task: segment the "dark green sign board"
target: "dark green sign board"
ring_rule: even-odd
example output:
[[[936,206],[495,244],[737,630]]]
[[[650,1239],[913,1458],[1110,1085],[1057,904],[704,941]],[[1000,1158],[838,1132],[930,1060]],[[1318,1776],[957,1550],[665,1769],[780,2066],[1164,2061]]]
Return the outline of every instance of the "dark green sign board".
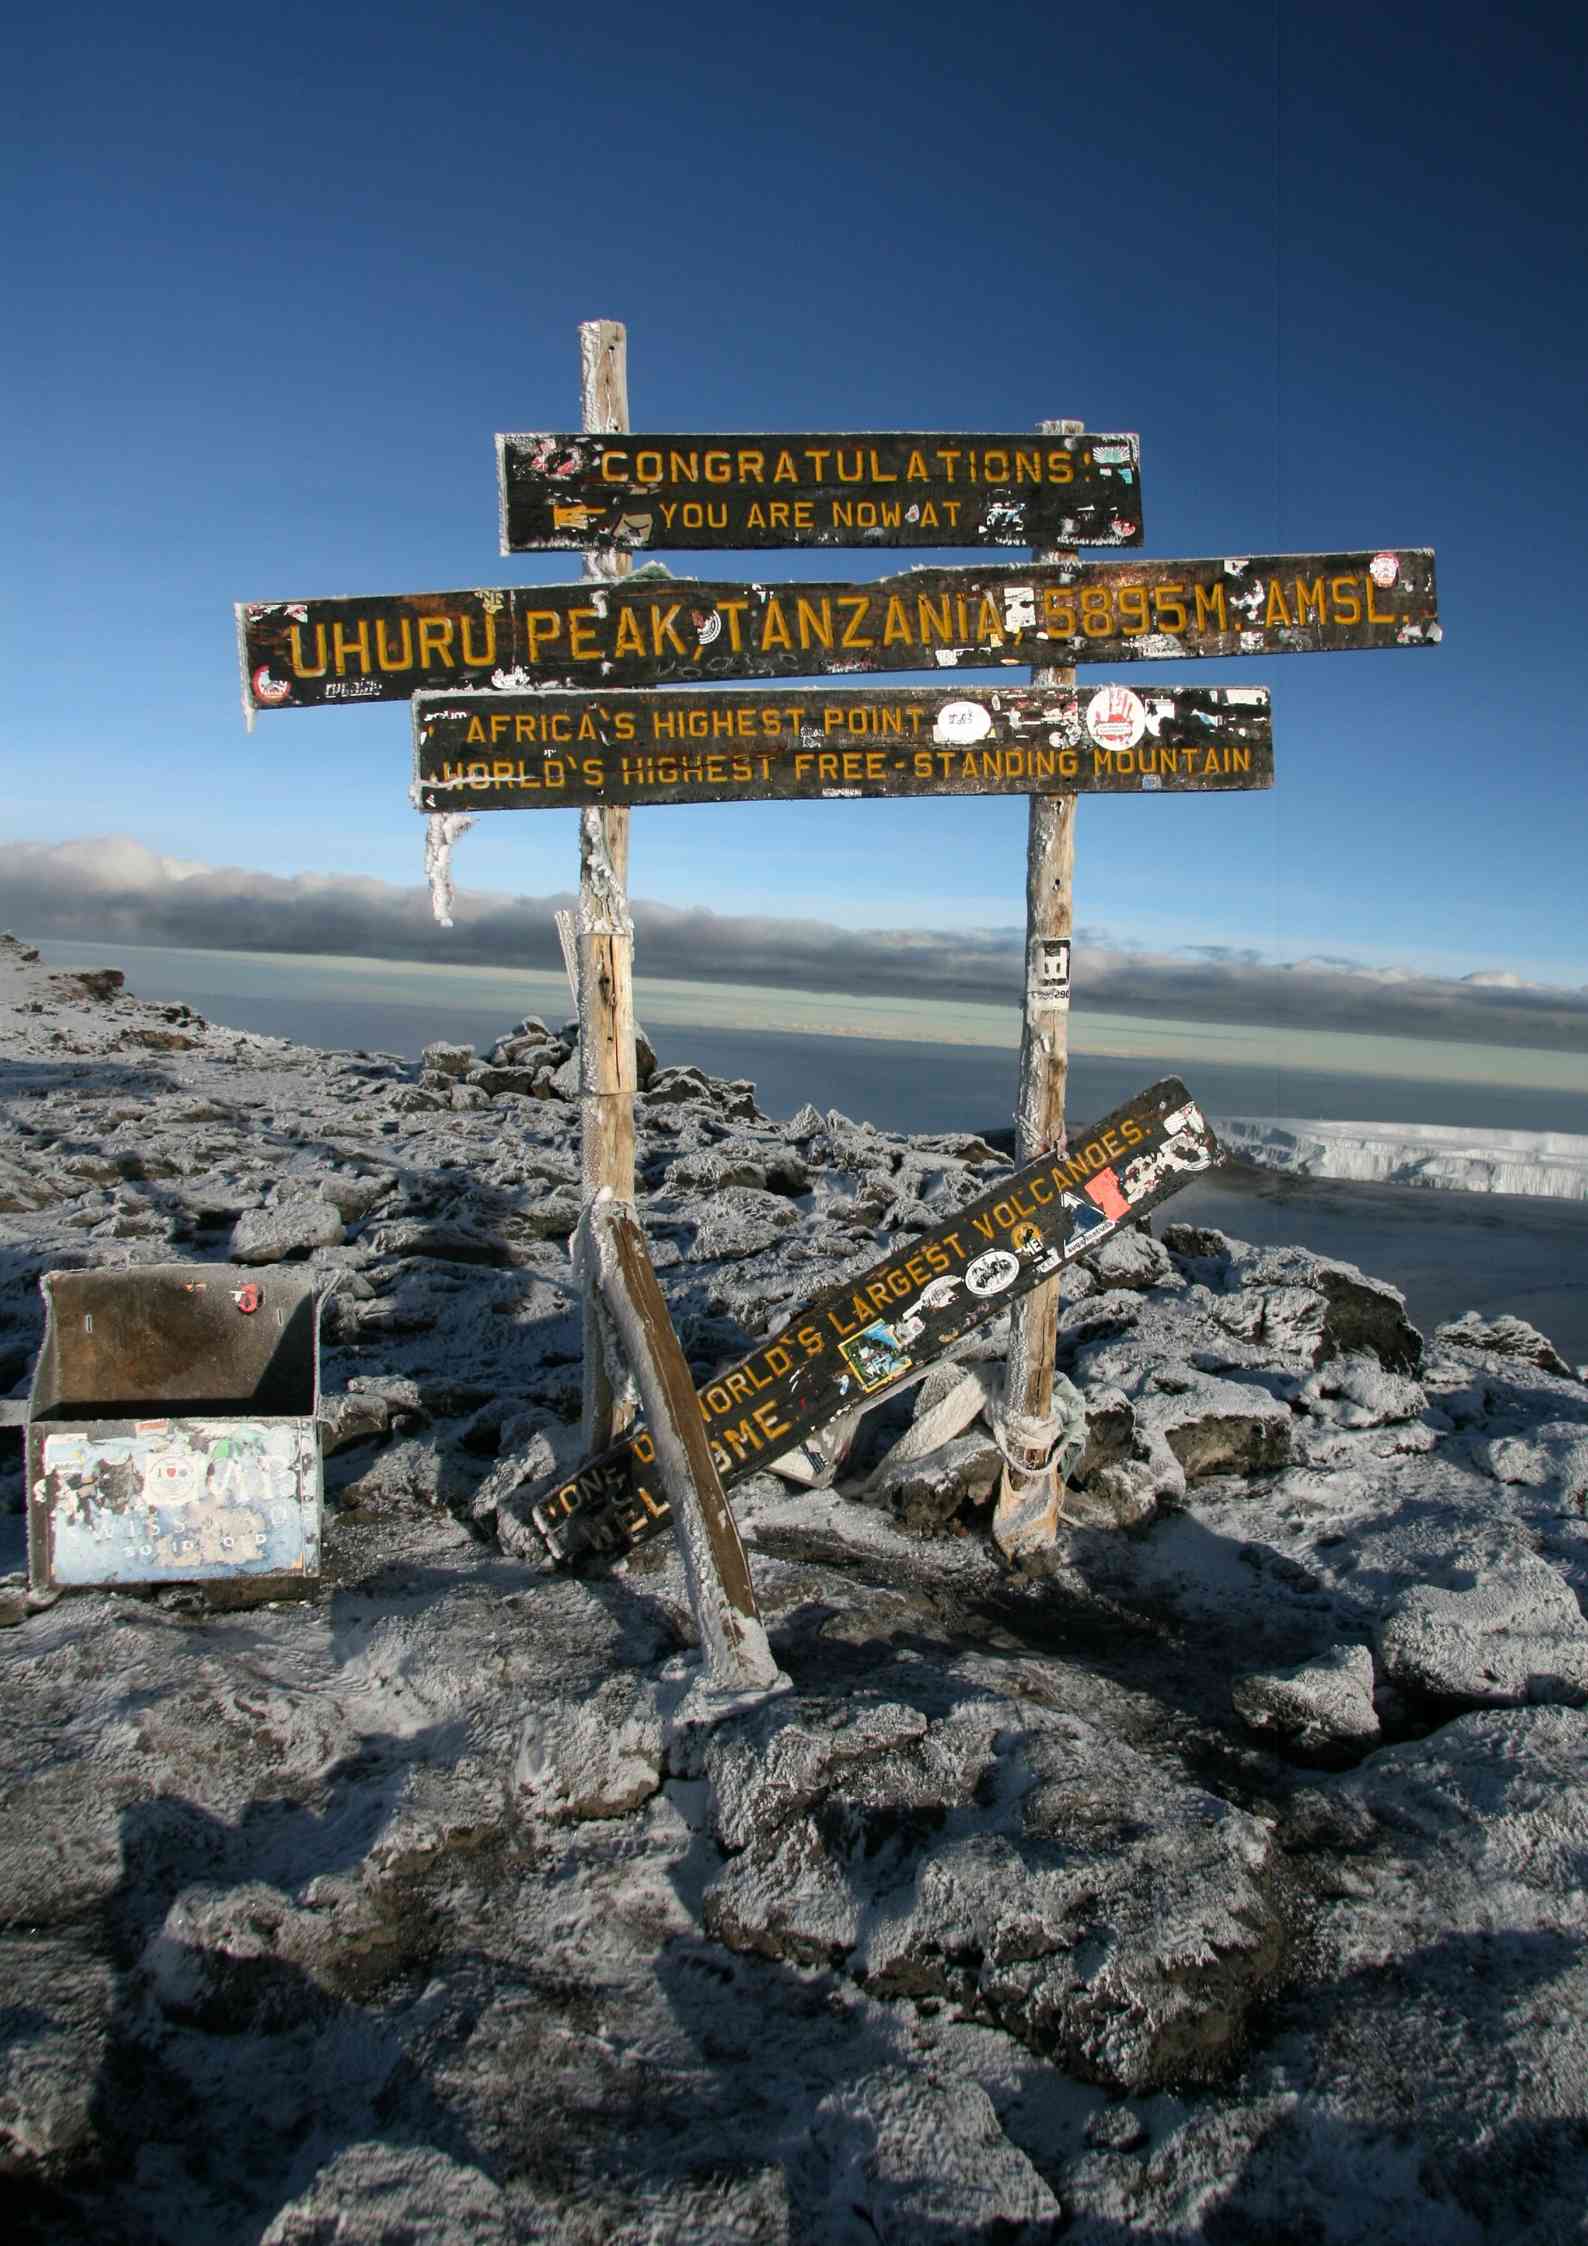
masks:
[[[829,1289],[743,1361],[698,1391],[723,1487],[730,1488],[855,1406],[883,1396],[946,1352],[954,1342],[1222,1159],[1222,1150],[1182,1082],[1168,1077],[1072,1139],[1065,1154],[1048,1153],[999,1183],[929,1232],[903,1244],[859,1278]],[[649,1437],[642,1427],[533,1503],[532,1518],[556,1560],[619,1555],[662,1528],[669,1516]]]
[[[421,689],[562,687],[586,690],[744,678],[1105,662],[1425,646],[1439,639],[1433,553],[1416,549],[1320,555],[1009,564],[916,570],[870,582],[765,585],[646,577],[603,583],[241,604],[237,610],[245,704],[250,712],[409,697]]]
[[[1139,442],[1134,434],[1007,435],[863,432],[849,435],[507,434],[497,437],[503,553],[552,550],[849,547],[1002,547],[1135,546],[1142,538]]]
[[[582,693],[421,695],[414,697],[415,801],[424,812],[972,794],[1195,792],[1268,787],[1273,777],[1269,694],[1264,688],[1171,687],[1142,694],[1119,684],[1092,688],[886,689],[837,685],[811,692],[714,687]]]

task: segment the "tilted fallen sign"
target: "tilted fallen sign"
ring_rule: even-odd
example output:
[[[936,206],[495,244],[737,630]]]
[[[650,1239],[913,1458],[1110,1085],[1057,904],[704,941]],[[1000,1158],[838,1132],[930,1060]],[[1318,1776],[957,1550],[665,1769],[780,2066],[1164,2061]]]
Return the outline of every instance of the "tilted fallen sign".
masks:
[[[722,1485],[729,1488],[857,1405],[879,1399],[1125,1222],[1140,1217],[1224,1156],[1184,1083],[1167,1077],[1072,1140],[1068,1153],[1048,1152],[853,1280],[826,1291],[741,1363],[707,1383],[698,1394]],[[531,1504],[531,1517],[556,1560],[623,1553],[659,1530],[670,1517],[643,1426]]]
[[[622,687],[706,680],[1027,664],[1045,665],[1422,646],[1439,639],[1433,553],[1425,549],[1313,555],[1035,563],[914,570],[867,583],[728,584],[667,577],[426,594],[238,604],[245,705],[249,712],[408,697],[422,688]]]
[[[413,702],[416,802],[425,812],[768,800],[1058,792],[1195,792],[1268,787],[1274,775],[1268,690],[1174,687],[1140,696],[1127,686],[1095,688],[886,689],[733,691],[725,687],[582,693],[418,695]]]
[[[517,433],[497,436],[503,553],[551,550],[886,546],[1134,546],[1142,540],[1139,440],[1134,434],[1001,435],[906,432],[831,434],[680,435],[620,433],[595,434]]]

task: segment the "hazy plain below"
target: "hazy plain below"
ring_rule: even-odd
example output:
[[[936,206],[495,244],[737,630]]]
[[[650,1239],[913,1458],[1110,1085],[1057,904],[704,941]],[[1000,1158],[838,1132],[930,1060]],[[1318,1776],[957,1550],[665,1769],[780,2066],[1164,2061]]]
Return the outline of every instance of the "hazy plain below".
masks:
[[[1211,1116],[1254,1115],[1588,1133],[1588,1055],[1097,1013],[1078,1005],[1071,1014],[1070,1114],[1080,1123],[1101,1115],[1165,1074],[1180,1074]],[[1010,1145],[1020,1023],[1017,1007],[874,997],[639,978],[636,1009],[664,1062],[691,1062],[716,1075],[752,1078],[765,1111],[785,1117],[807,1101],[895,1130],[976,1129]],[[1291,1178],[1233,1169],[1178,1196],[1173,1213],[1257,1241],[1299,1245],[1350,1261],[1400,1287],[1423,1329],[1470,1307],[1532,1319],[1574,1363],[1588,1358],[1588,1206],[1518,1197]],[[303,955],[182,950],[51,940],[42,947],[51,966],[118,966],[141,998],[184,1001],[214,1021],[334,1049],[385,1050],[413,1058],[434,1038],[485,1046],[531,1012],[556,1026],[572,1012],[565,978],[543,972]]]

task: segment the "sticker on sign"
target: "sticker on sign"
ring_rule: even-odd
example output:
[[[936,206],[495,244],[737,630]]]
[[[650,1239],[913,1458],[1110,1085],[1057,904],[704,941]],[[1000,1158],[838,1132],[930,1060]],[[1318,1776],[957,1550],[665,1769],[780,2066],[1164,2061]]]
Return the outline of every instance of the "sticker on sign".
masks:
[[[1147,728],[1147,711],[1142,698],[1126,685],[1109,685],[1095,693],[1086,707],[1086,726],[1091,739],[1099,745],[1111,749],[1132,749],[1139,743]]]

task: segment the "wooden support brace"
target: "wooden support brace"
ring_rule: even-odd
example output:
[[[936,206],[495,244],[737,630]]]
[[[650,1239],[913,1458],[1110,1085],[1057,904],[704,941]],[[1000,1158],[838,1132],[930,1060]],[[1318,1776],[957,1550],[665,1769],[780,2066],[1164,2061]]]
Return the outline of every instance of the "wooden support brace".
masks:
[[[639,1391],[658,1474],[675,1519],[689,1596],[703,1654],[705,1691],[712,1697],[758,1695],[784,1685],[759,1615],[747,1558],[718,1473],[691,1374],[677,1339],[634,1213],[604,1189],[593,1198],[582,1219],[575,1245],[576,1264],[616,1336]]]

